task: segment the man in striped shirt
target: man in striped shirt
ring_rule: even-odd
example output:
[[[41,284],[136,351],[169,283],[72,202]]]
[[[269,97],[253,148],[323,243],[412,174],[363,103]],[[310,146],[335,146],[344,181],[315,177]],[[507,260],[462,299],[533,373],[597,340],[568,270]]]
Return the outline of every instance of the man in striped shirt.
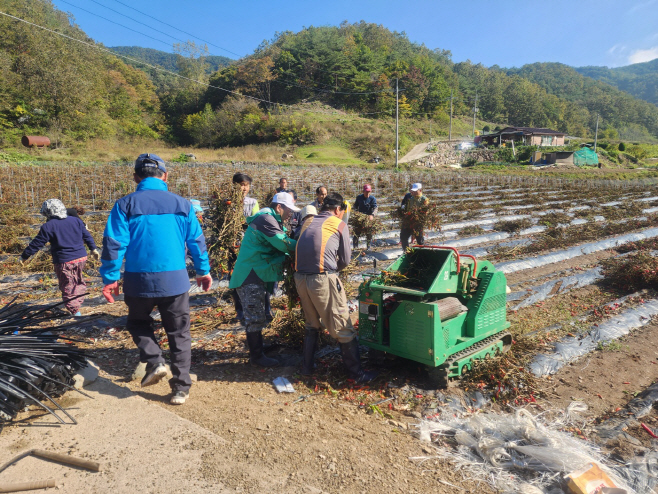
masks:
[[[308,218],[303,224],[296,248],[295,281],[304,314],[306,330],[304,342],[304,356],[302,374],[307,375],[312,374],[315,348],[321,327],[326,327],[333,338],[339,341],[344,363],[351,377],[358,382],[366,382],[375,378],[377,373],[364,371],[361,366],[356,332],[351,322],[344,288],[337,273],[349,264],[351,257],[350,238],[348,225],[342,219],[347,208],[342,196],[337,193],[331,193],[324,199],[321,212],[316,216]]]

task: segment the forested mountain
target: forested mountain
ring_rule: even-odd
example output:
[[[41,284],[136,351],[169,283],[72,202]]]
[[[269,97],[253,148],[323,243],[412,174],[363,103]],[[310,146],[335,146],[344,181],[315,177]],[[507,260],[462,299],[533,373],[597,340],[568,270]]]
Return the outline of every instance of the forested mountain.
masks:
[[[602,119],[601,124],[605,127],[612,127],[621,134],[624,139],[635,140],[647,137],[647,132],[654,136],[658,136],[658,108],[648,102],[635,98],[629,94],[603,82],[584,76],[571,67],[557,63],[538,63],[523,66],[519,69],[506,70],[508,75],[517,75],[537,84],[549,93],[572,102],[587,109],[590,113],[589,122],[590,128],[598,113]]]
[[[173,72],[178,72],[177,54],[154,49],[135,46],[118,46],[109,48],[116,53],[140,60],[153,65],[157,65]],[[208,74],[212,73],[234,62],[232,59],[222,56],[209,55],[201,57],[201,61],[206,65],[206,70]],[[138,68],[142,68],[142,64],[135,64],[129,60],[123,59],[125,62]]]
[[[581,136],[592,135],[598,113],[607,137],[637,140],[658,135],[658,108],[561,64],[535,64],[508,70],[468,62],[452,63],[450,52],[411,42],[405,33],[393,32],[378,24],[360,23],[307,28],[297,33],[283,32],[256,48],[253,54],[233,63],[222,57],[208,57],[206,50],[190,41],[174,46],[175,55],[136,47],[116,47],[122,52],[176,72],[183,78],[155,69],[131,67],[116,56],[6,17],[0,17],[0,144],[13,142],[26,133],[46,133],[54,140],[117,136],[150,136],[185,145],[220,146],[274,141],[309,142],[327,131],[312,118],[314,104],[371,119],[390,120],[394,114],[396,80],[400,91],[400,115],[411,127],[416,119],[431,119],[441,131],[446,130],[452,93],[455,116],[471,116],[476,97],[480,120],[520,126],[550,127]],[[94,45],[94,41],[48,0],[1,0],[5,12]],[[217,64],[219,70],[211,72],[212,64]]]
[[[594,66],[581,67],[574,69],[581,74],[614,86],[636,97],[658,105],[658,58],[651,61],[613,68]]]
[[[250,56],[213,74],[209,83],[260,99],[291,105],[303,100],[319,100],[335,107],[368,114],[375,118],[388,118],[395,106],[394,88],[396,78],[403,91],[400,99],[402,115],[414,118],[429,117],[444,123],[450,107],[450,95],[453,90],[455,115],[471,115],[477,92],[479,117],[484,120],[519,126],[552,127],[574,135],[586,136],[593,133],[597,114],[602,114],[613,138],[618,131],[633,137],[658,135],[658,112],[655,107],[632,97],[612,87],[584,77],[568,67],[557,64],[538,64],[508,71],[465,62],[454,64],[449,51],[433,50],[410,41],[406,34],[393,32],[380,25],[362,22],[355,24],[344,23],[337,27],[310,27],[298,33],[280,32],[271,42],[263,44]],[[203,133],[198,127],[214,126],[212,112],[196,113],[195,123],[187,126],[188,138]],[[209,89],[202,100],[216,111],[230,95],[225,92]]]
[[[115,56],[9,18],[2,16],[0,20],[0,143],[12,143],[25,134],[47,132],[53,141],[69,138],[79,140],[116,135],[157,137],[163,126],[160,104],[154,86],[143,72],[125,64]],[[88,43],[95,43],[87,35],[70,21],[66,14],[54,8],[48,0],[2,0],[3,11]]]

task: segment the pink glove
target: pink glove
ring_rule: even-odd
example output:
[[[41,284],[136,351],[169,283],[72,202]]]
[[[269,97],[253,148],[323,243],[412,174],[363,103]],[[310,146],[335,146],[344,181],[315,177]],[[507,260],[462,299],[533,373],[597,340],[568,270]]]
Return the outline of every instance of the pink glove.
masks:
[[[118,282],[115,281],[115,282],[111,284],[105,285],[102,291],[103,295],[110,304],[115,302],[113,301],[115,301],[112,295],[119,295],[119,291]]]
[[[206,292],[210,290],[212,283],[212,278],[210,274],[206,274],[208,275],[201,276],[196,278],[197,286],[203,287],[202,288],[205,293]]]

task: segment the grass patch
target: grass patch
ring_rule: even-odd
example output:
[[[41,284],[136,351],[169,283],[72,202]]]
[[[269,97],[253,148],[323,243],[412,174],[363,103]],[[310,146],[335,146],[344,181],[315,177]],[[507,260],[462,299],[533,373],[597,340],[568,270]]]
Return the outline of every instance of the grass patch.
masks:
[[[348,149],[338,144],[332,143],[328,143],[323,145],[317,145],[303,146],[297,149],[293,157],[299,161],[304,161],[308,163],[329,164],[356,165],[364,164],[364,161],[358,158]]]
[[[629,347],[617,341],[611,341],[609,342],[599,342],[597,345],[597,350],[605,352],[612,352],[627,351]]]

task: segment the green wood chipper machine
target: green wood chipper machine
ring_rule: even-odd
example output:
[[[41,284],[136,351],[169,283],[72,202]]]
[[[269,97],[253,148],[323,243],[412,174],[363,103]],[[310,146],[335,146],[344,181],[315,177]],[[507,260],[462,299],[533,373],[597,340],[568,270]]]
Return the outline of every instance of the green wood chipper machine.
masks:
[[[365,275],[359,290],[359,341],[373,353],[383,352],[425,364],[433,384],[443,387],[471,369],[474,360],[489,358],[510,348],[512,341],[511,334],[506,331],[510,324],[506,318],[506,277],[488,261],[477,261],[475,257],[462,254],[452,247],[429,246],[414,246],[383,272]]]

